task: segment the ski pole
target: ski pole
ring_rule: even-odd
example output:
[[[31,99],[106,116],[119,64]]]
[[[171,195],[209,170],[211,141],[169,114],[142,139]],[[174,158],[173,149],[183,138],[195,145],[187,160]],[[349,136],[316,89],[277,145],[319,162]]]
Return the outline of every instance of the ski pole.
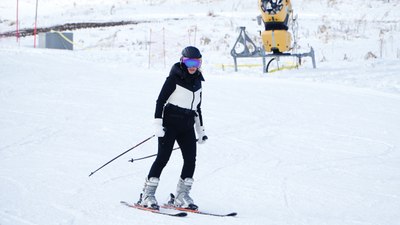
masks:
[[[135,161],[137,161],[149,158],[156,156],[158,155],[156,154],[151,154],[153,155],[144,156],[146,157],[137,158],[133,158],[128,161],[128,162],[132,162],[133,163]],[[172,150],[173,151],[181,148],[179,147],[177,147]]]
[[[153,155],[144,156],[146,157],[137,158],[133,158],[128,161],[128,162],[132,162],[133,163],[135,161],[137,161],[149,158],[156,156],[158,155],[156,154],[151,154]],[[175,147],[177,148],[173,148],[172,151],[179,149],[181,148],[179,147]],[[202,138],[204,139],[202,140],[206,140],[209,138],[206,136]],[[197,138],[196,143],[198,140]]]
[[[132,150],[142,144],[154,137],[156,136],[154,135],[151,136],[134,146],[127,150],[111,160],[106,163],[94,171],[89,174],[89,177],[107,165],[121,156]]]

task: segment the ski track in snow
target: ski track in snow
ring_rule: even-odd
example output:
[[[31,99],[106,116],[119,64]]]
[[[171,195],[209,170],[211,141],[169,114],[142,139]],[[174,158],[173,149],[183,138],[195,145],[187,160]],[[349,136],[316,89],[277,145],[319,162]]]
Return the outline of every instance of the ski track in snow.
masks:
[[[396,218],[399,200],[398,189],[398,133],[399,97],[395,94],[382,92],[343,85],[268,77],[246,76],[232,77],[210,73],[205,84],[204,114],[207,119],[209,142],[199,148],[198,166],[193,194],[198,204],[211,211],[238,211],[238,218],[212,219],[213,224],[259,224],[266,220],[278,224],[371,224],[381,220],[389,224]],[[144,219],[149,223],[170,224],[197,224],[210,223],[210,219],[200,215],[191,215],[183,220],[172,220],[119,206],[119,200],[136,201],[152,159],[128,165],[126,156],[111,164],[88,180],[87,175],[91,171],[151,132],[151,119],[156,91],[143,99],[132,97],[140,95],[140,86],[147,85],[147,89],[158,90],[164,78],[164,74],[132,76],[128,74],[119,77],[132,88],[121,88],[118,93],[110,87],[109,76],[116,76],[129,70],[123,65],[110,73],[107,65],[96,66],[96,76],[70,80],[68,74],[60,74],[52,79],[50,84],[43,83],[43,77],[49,76],[51,72],[42,74],[34,73],[29,76],[30,84],[24,89],[34,101],[25,108],[16,89],[1,100],[8,105],[6,110],[1,111],[4,124],[11,128],[13,135],[3,130],[1,149],[3,167],[0,175],[3,189],[2,199],[1,222],[5,224],[44,224],[52,224],[52,220],[62,224],[98,224],[103,222],[125,224],[138,223]],[[181,164],[179,153],[175,153],[164,173],[158,192],[159,201],[164,201],[168,193],[174,189]],[[156,144],[152,143],[129,155],[154,153]],[[62,94],[63,101],[56,100],[54,95],[45,93],[64,93],[65,88],[82,94]],[[41,64],[26,65],[26,70],[43,71]],[[26,75],[17,73],[10,84],[18,84]],[[248,208],[252,203],[262,201],[265,209]],[[70,59],[66,57],[60,62],[54,62],[56,67],[62,66]],[[96,87],[82,86],[82,79],[87,83],[95,83]],[[83,61],[80,67],[87,68],[92,64]],[[38,61],[46,60],[47,56],[38,54]],[[366,212],[368,216],[359,216],[359,212]],[[101,99],[98,106],[92,101]],[[137,111],[137,104],[143,109]],[[46,111],[47,107],[56,112]],[[126,118],[130,124],[123,123]],[[12,199],[3,193],[11,195]]]
[[[395,218],[399,196],[396,191],[399,183],[398,173],[398,141],[397,137],[399,97],[394,94],[333,84],[266,77],[231,77],[209,74],[205,87],[204,115],[207,119],[209,142],[199,147],[198,166],[193,194],[199,205],[210,211],[238,211],[238,218],[211,219],[220,224],[258,224],[265,220],[278,224],[318,224],[322,223],[369,224],[380,220],[383,215],[389,223]],[[191,215],[183,220],[172,220],[119,206],[119,200],[136,201],[151,160],[127,164],[131,155],[154,153],[156,143],[149,144],[108,166],[89,179],[87,174],[151,132],[151,117],[156,93],[143,99],[131,97],[140,94],[140,86],[147,85],[149,89],[157,90],[165,76],[160,72],[150,77],[125,75],[120,77],[133,88],[121,88],[117,95],[113,89],[108,88],[109,67],[97,68],[96,77],[86,79],[89,84],[92,78],[98,87],[94,88],[81,87],[82,80],[67,80],[68,75],[59,74],[50,85],[44,85],[38,73],[30,75],[30,84],[26,89],[33,99],[44,99],[24,109],[19,104],[11,104],[13,98],[18,99],[18,95],[12,94],[7,97],[8,110],[1,110],[3,121],[12,129],[14,136],[2,131],[1,164],[5,166],[1,173],[2,188],[13,197],[14,201],[3,194],[2,217],[2,224],[46,224],[56,221],[62,224],[97,224],[102,222],[123,224],[140,223],[145,217],[148,223],[171,224],[203,224],[212,220],[200,215]],[[159,201],[164,201],[176,184],[175,178],[181,167],[179,153],[174,153],[171,162],[164,172],[158,193]],[[45,100],[53,97],[45,92],[61,93],[66,80],[70,89],[79,92],[83,90],[84,95],[66,95],[65,101]],[[105,97],[102,102],[119,108],[96,106],[92,100]],[[260,201],[268,211],[247,206]],[[122,65],[110,75],[120,74],[128,68]],[[369,215],[366,219],[356,214],[365,210]],[[19,124],[12,122],[14,117],[26,121]],[[56,109],[56,113],[46,112],[45,107]],[[32,70],[42,71],[38,63]],[[41,55],[38,60],[45,60],[47,56]],[[138,104],[145,109],[136,111]],[[21,82],[15,78],[10,84]],[[124,124],[124,119],[128,119],[130,124]],[[130,133],[144,127],[143,131]],[[83,62],[83,68],[91,65]],[[392,210],[384,212],[389,206]]]

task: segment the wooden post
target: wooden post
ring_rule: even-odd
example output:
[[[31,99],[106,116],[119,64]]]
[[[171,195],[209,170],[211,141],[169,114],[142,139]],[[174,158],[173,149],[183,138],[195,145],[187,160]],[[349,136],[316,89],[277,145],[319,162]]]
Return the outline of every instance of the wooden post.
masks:
[[[16,41],[19,42],[19,0],[17,0],[16,11]]]
[[[150,33],[149,37],[150,35],[149,40],[149,53],[148,64],[148,68],[150,68],[151,62],[151,46],[152,40],[151,42],[152,34],[152,30],[150,27]]]
[[[165,27],[163,27],[163,50],[164,64],[164,68],[166,68],[166,53],[165,38]]]
[[[35,17],[34,32],[34,48],[36,48],[36,42],[37,26],[37,20],[38,4],[38,0],[36,0],[36,8]]]

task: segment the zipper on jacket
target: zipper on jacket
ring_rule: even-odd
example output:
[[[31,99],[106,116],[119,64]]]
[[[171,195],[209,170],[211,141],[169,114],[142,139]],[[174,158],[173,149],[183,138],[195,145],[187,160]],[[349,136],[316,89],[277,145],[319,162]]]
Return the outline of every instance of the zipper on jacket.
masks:
[[[193,105],[195,98],[195,92],[192,91],[192,96],[193,94],[191,105],[191,110],[193,110]]]

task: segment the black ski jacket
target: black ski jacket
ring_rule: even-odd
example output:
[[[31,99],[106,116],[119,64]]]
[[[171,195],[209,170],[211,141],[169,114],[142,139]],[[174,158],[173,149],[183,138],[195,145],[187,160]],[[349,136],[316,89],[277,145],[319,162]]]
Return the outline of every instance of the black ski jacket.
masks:
[[[164,107],[167,105],[171,105],[185,113],[189,113],[193,112],[193,115],[199,116],[200,121],[200,125],[203,126],[202,114],[201,112],[202,90],[202,86],[201,82],[205,80],[204,79],[201,72],[198,69],[195,74],[189,74],[185,65],[179,62],[173,65],[171,69],[170,73],[165,82],[161,90],[156,103],[155,118],[163,118]]]

